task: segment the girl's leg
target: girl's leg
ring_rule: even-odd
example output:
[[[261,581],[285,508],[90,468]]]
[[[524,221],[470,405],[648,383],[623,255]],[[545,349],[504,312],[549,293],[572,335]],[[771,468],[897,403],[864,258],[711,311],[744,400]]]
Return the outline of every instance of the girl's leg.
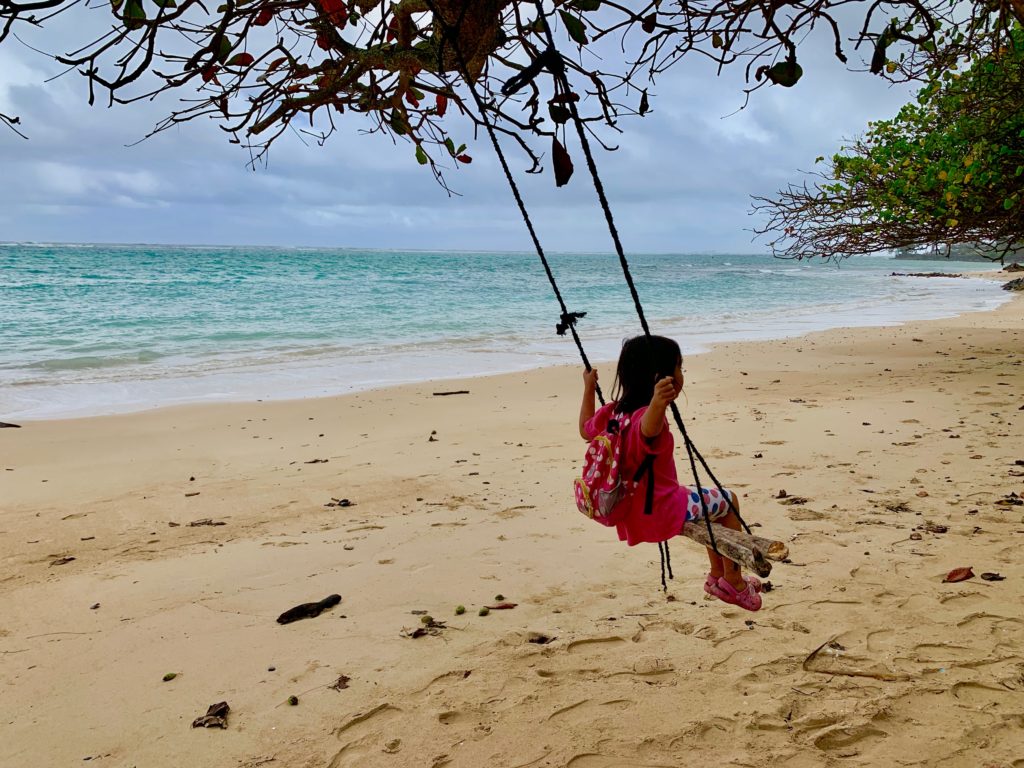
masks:
[[[737,591],[742,591],[746,589],[747,585],[743,577],[740,565],[728,558],[718,557],[722,564],[723,576]],[[734,530],[741,530],[741,525],[734,511],[730,510],[728,514],[722,518],[712,521]],[[734,506],[738,510],[738,500],[734,499]],[[715,554],[709,550],[710,555]]]
[[[724,558],[717,554],[711,548],[707,548],[707,552],[710,565],[710,574],[716,581],[725,575],[724,566]]]
[[[724,576],[734,586],[742,582],[742,577],[739,573],[739,567],[732,561],[719,555],[712,548],[706,548],[710,565],[710,575],[716,580]],[[734,512],[731,510],[725,517],[712,521],[736,530],[740,530],[740,523]],[[736,493],[731,493],[734,510],[739,510],[739,502]],[[737,572],[730,576],[731,571]],[[739,578],[738,582],[733,579]]]

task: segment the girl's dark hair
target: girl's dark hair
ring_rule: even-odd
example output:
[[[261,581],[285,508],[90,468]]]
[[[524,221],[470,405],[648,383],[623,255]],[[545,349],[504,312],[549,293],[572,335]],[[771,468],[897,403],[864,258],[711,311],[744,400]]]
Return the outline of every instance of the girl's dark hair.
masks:
[[[617,403],[615,410],[620,413],[630,413],[648,404],[652,398],[656,381],[666,376],[672,376],[682,358],[679,344],[670,338],[660,336],[637,336],[624,341],[618,362],[613,396]]]

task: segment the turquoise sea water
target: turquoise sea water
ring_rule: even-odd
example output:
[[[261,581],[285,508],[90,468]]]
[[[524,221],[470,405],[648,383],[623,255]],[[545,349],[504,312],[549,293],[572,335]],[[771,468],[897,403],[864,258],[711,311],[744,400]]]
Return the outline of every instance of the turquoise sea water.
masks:
[[[579,359],[570,338],[553,334],[560,312],[536,256],[524,253],[440,253],[308,249],[6,244],[0,252],[0,420],[120,412],[182,402],[316,396],[413,381],[517,370]],[[842,265],[804,264],[751,255],[641,254],[630,257],[633,273],[653,330],[677,337],[691,353],[717,340],[781,337],[829,327],[888,324],[992,308],[1005,300],[1005,294],[986,280],[892,278],[891,271],[980,270],[985,265],[860,259]],[[640,331],[616,257],[606,254],[550,254],[550,260],[569,309],[589,312],[578,328],[593,360],[613,359],[622,338]]]

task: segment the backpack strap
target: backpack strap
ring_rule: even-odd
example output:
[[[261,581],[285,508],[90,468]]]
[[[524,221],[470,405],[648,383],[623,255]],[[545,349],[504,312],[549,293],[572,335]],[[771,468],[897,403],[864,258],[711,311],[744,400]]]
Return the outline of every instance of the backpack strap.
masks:
[[[644,514],[649,515],[653,513],[654,480],[653,469],[655,454],[648,454],[641,463],[633,478],[634,483],[638,483],[643,475],[647,473],[647,484],[645,496],[645,501]]]

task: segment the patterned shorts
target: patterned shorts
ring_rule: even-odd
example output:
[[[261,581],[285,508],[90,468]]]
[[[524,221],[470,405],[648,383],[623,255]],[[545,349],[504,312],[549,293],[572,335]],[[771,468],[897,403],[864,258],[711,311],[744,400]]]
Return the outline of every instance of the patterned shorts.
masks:
[[[710,519],[717,520],[727,515],[730,510],[730,502],[734,503],[736,498],[735,493],[728,489],[723,489],[728,496],[728,502],[716,488],[705,488],[701,487],[700,492],[704,497]],[[700,497],[693,488],[684,486],[683,490],[687,493],[687,501],[686,520],[691,521],[703,519],[703,514]]]

